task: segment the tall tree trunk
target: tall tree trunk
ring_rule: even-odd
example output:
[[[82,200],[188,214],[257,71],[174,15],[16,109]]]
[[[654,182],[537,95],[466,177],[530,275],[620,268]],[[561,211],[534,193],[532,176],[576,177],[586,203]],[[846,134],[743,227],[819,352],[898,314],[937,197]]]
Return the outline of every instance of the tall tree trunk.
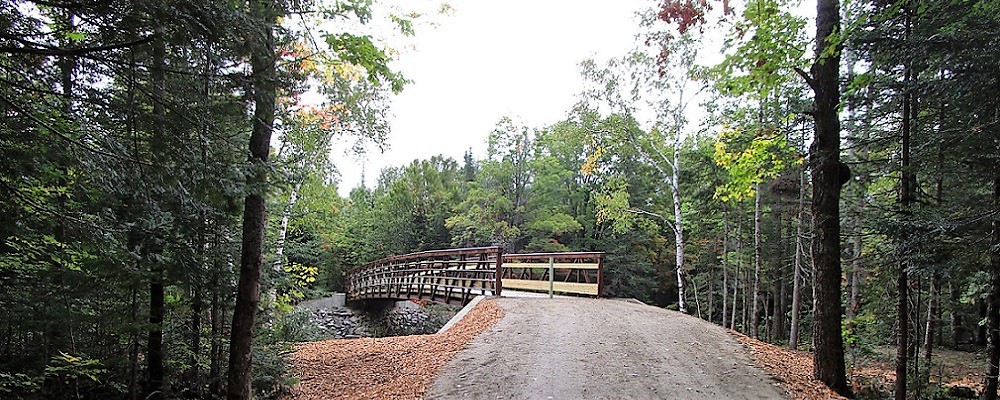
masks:
[[[925,325],[925,333],[923,347],[924,356],[929,366],[932,359],[933,347],[935,338],[936,322],[935,318],[937,314],[940,280],[936,272],[931,279],[931,284],[929,292],[927,318]]]
[[[297,202],[302,183],[297,181],[290,192],[288,203],[282,213],[277,240],[276,239],[275,260],[272,269],[274,276],[281,276],[282,269],[286,264],[286,260],[284,253],[290,219],[294,207]],[[268,294],[268,299],[272,306],[276,305],[277,299],[277,288],[272,285]]]
[[[762,248],[761,239],[762,211],[760,183],[756,183],[754,188],[755,192],[754,203],[754,235],[753,239],[754,245],[754,265],[752,289],[752,301],[750,318],[751,324],[750,333],[750,337],[754,338],[758,338],[759,322],[759,292],[761,265]]]
[[[722,318],[721,325],[726,328],[727,324],[728,301],[729,277],[728,271],[729,249],[729,228],[728,213],[724,209],[723,216],[723,240],[722,263],[723,279],[722,292],[723,296],[722,303]]]
[[[269,148],[275,114],[276,83],[274,38],[273,32],[276,21],[277,5],[267,0],[250,1],[254,19],[259,25],[259,37],[254,37],[250,43],[254,108],[253,124],[249,147],[251,164],[253,169],[249,194],[245,197],[241,256],[239,278],[231,333],[227,398],[231,400],[249,400],[251,396],[252,342],[256,312],[260,297],[260,271],[263,260],[263,241],[266,224],[266,211],[265,202]]]
[[[201,335],[201,317],[203,309],[203,290],[200,277],[196,277],[193,289],[193,293],[191,305],[190,323],[191,335],[189,344],[190,360],[190,368],[188,372],[188,378],[189,388],[192,396],[196,398],[200,398],[202,394],[202,385],[200,365]]]
[[[685,242],[681,199],[679,187],[681,139],[679,131],[677,132],[673,148],[672,178],[670,184],[671,193],[673,202],[675,241],[675,253],[676,271],[678,290],[678,304],[680,312],[687,313],[687,307],[685,298],[686,274],[684,263],[684,252]]]
[[[853,319],[860,310],[861,290],[863,279],[863,230],[864,225],[863,216],[864,190],[863,185],[865,184],[863,179],[859,179],[858,184],[862,186],[861,193],[855,204],[853,223],[854,236],[852,242],[852,269],[850,277],[851,287],[848,304],[848,318]]]
[[[139,398],[139,359],[140,337],[138,332],[130,333],[129,354],[129,369],[128,392],[128,399],[133,400]],[[131,291],[130,323],[137,325],[140,323],[139,318],[138,306],[139,300],[139,289],[133,284]],[[129,246],[130,250],[134,247]]]
[[[736,266],[733,277],[733,287],[732,302],[730,324],[730,329],[736,330],[737,311],[738,309],[737,304],[739,296],[740,263],[741,262],[737,261]]]
[[[775,204],[774,209],[776,224],[776,230],[775,261],[774,265],[775,271],[774,275],[775,279],[775,295],[773,317],[773,329],[772,327],[773,338],[775,342],[783,340],[784,324],[786,288],[784,259],[783,214],[779,198],[779,204]]]
[[[795,251],[793,267],[793,285],[791,311],[790,331],[788,347],[793,350],[798,349],[801,300],[801,285],[802,279],[801,275],[803,260],[802,256],[805,250],[802,242],[803,232],[803,227],[805,219],[805,188],[806,184],[804,168],[800,173],[800,187],[798,203],[798,215],[796,223]]]
[[[815,127],[814,140],[811,147],[811,170],[813,181],[813,207],[814,235],[812,246],[814,265],[814,308],[813,343],[815,348],[814,365],[814,376],[838,393],[850,397],[851,391],[846,379],[841,324],[842,314],[841,291],[842,269],[840,261],[840,217],[839,202],[842,185],[848,181],[850,172],[846,165],[840,162],[840,122],[838,117],[840,44],[836,38],[840,29],[839,1],[835,0],[818,0],[816,17],[817,31],[815,61],[811,68],[812,79],[810,85],[815,93],[814,111]]]
[[[209,377],[209,392],[213,398],[221,397],[222,391],[222,341],[222,320],[223,322],[221,299],[219,293],[222,290],[221,285],[219,269],[217,268],[212,277],[213,287],[210,313],[211,335]]]
[[[908,351],[910,346],[909,333],[909,286],[908,271],[909,267],[908,234],[908,230],[904,228],[900,236],[900,252],[901,257],[897,272],[897,318],[899,327],[897,332],[896,379],[893,397],[897,400],[906,400]],[[915,177],[911,171],[910,160],[911,113],[912,98],[910,88],[912,72],[908,61],[904,61],[904,91],[902,107],[901,134],[901,184],[900,194],[901,214],[904,220],[908,222],[915,195]],[[911,19],[908,10],[904,7],[905,20],[904,43],[908,42],[911,28]]]
[[[710,269],[709,274],[708,284],[707,307],[707,320],[714,323],[714,305],[715,287],[714,283],[715,273],[714,269]]]
[[[296,182],[289,196],[288,203],[283,211],[280,223],[275,252],[276,258],[273,269],[278,273],[284,265],[284,252],[290,218],[295,205],[298,199],[298,194],[301,188],[302,182]]]
[[[949,293],[949,305],[950,310],[949,314],[950,332],[950,344],[953,349],[957,349],[961,338],[962,320],[959,310],[960,304],[960,294],[954,282],[948,281]]]
[[[988,329],[987,325],[980,324],[976,324],[976,332],[975,341],[976,345],[981,346],[986,346],[988,342],[987,338],[988,336]],[[979,322],[988,318],[988,307],[987,302],[979,302],[978,312]]]
[[[147,348],[148,378],[147,399],[161,399],[165,397],[162,391],[164,382],[163,323],[165,309],[163,280],[164,276],[163,263],[150,257],[149,325]],[[161,146],[166,137],[165,129],[166,111],[163,102],[165,91],[165,74],[166,52],[165,45],[162,38],[162,28],[157,28],[157,36],[153,43],[153,67],[151,71],[152,87],[151,94],[153,104],[152,108],[154,119],[151,147],[154,159],[157,158],[155,149]]]
[[[984,388],[980,400],[997,400],[998,377],[1000,373],[1000,254],[995,250],[990,253],[989,265],[990,285],[987,306],[987,315],[988,337],[987,351],[989,361],[986,376],[984,380]],[[994,249],[1000,248],[1000,217],[997,213],[1000,209],[1000,171],[994,171],[993,203],[994,211],[992,218],[992,245]]]

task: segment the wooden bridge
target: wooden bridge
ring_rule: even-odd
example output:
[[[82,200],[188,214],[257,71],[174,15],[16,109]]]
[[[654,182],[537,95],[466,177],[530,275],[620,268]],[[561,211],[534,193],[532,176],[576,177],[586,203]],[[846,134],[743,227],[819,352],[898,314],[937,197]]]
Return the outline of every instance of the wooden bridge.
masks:
[[[500,247],[482,247],[428,251],[389,257],[354,268],[346,276],[348,300],[391,299],[425,300],[453,304],[465,304],[478,295],[501,296],[504,290],[556,293],[600,297],[602,292],[603,252],[573,252],[517,254],[502,254]]]

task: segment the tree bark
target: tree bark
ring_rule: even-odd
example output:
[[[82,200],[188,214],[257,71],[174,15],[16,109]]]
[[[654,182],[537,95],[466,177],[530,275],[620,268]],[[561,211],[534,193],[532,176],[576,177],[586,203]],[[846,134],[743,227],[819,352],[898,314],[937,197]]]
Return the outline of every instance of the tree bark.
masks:
[[[751,324],[750,333],[750,337],[754,338],[758,338],[759,322],[759,292],[760,276],[762,260],[761,261],[762,251],[761,237],[762,213],[760,183],[756,183],[754,188],[755,192],[754,205],[754,267],[752,289],[752,301],[750,318]]]
[[[986,376],[984,380],[984,388],[980,400],[997,400],[998,377],[1000,373],[1000,254],[995,250],[990,253],[989,271],[990,279],[990,289],[987,304],[987,319],[988,335],[987,350],[989,361]],[[1000,208],[1000,172],[994,172],[993,204],[994,210],[992,221],[992,245],[993,249],[1000,248],[1000,217],[997,213]]]
[[[253,38],[250,43],[254,110],[252,131],[249,145],[250,153],[249,160],[253,170],[250,178],[249,193],[245,198],[240,269],[231,335],[227,395],[228,400],[249,400],[251,396],[252,344],[255,316],[260,298],[260,273],[263,262],[263,241],[266,224],[266,209],[265,202],[269,148],[275,114],[276,85],[275,54],[273,32],[276,21],[276,4],[266,0],[251,1],[251,11],[258,24],[258,37]]]
[[[814,363],[814,376],[838,393],[851,398],[851,391],[846,379],[841,324],[842,315],[841,292],[842,268],[840,261],[840,215],[839,204],[842,185],[849,179],[849,170],[840,160],[840,122],[838,118],[840,44],[835,37],[840,31],[839,1],[835,0],[817,0],[817,32],[816,59],[811,68],[812,79],[810,84],[815,94],[814,110],[815,128],[814,139],[810,153],[811,172],[813,180],[813,214],[814,234],[812,249],[815,266],[814,283],[814,308],[813,343],[815,348]],[[834,51],[827,52],[832,46]]]
[[[907,245],[908,237],[908,229],[904,228],[901,232],[900,237],[899,252],[901,256],[897,272],[897,311],[898,329],[897,333],[896,376],[894,395],[895,400],[906,400],[908,351],[910,346],[909,333],[909,283],[908,274],[909,266]],[[904,61],[904,92],[902,106],[901,135],[901,155],[900,194],[901,214],[904,220],[908,222],[915,193],[915,177],[911,171],[910,158],[911,113],[912,97],[909,90],[912,72],[909,65],[909,61]],[[905,20],[904,43],[909,40],[911,21],[909,13],[904,7]]]
[[[796,351],[799,339],[799,329],[801,302],[801,286],[802,256],[805,250],[802,242],[803,232],[803,227],[805,219],[805,188],[806,184],[804,168],[800,173],[800,187],[798,205],[798,214],[796,226],[795,251],[793,269],[793,285],[791,311],[790,331],[788,348]]]
[[[772,334],[775,342],[780,341],[783,337],[785,327],[786,293],[787,289],[784,264],[784,242],[783,212],[780,203],[774,205],[774,211],[776,223],[775,260],[774,266],[775,270],[774,276],[776,285],[775,290],[776,297],[774,301],[773,324]]]
[[[276,257],[273,268],[275,272],[280,272],[285,263],[284,260],[284,250],[287,237],[288,227],[291,215],[298,198],[298,194],[301,188],[302,182],[296,182],[289,196],[288,204],[283,211],[278,234],[275,253]]]
[[[948,285],[949,289],[949,306],[950,310],[949,314],[950,334],[950,344],[953,349],[957,349],[961,338],[961,329],[962,319],[959,311],[960,301],[959,291],[956,287],[955,283],[949,281]]]
[[[729,250],[729,227],[728,214],[725,210],[723,213],[723,242],[722,261],[723,279],[722,292],[723,296],[722,303],[722,318],[721,325],[726,328],[727,324],[728,300],[729,278],[728,270]]]
[[[190,360],[190,368],[188,372],[188,378],[189,388],[192,396],[196,398],[200,398],[202,394],[202,385],[200,365],[199,362],[201,346],[201,318],[203,306],[203,291],[200,276],[196,276],[193,289],[193,293],[191,305],[190,323],[191,335],[189,344]],[[198,246],[204,251],[204,246]]]
[[[684,249],[685,245],[683,221],[680,192],[679,187],[681,139],[678,131],[676,135],[673,148],[672,179],[670,183],[671,193],[673,202],[675,239],[676,270],[678,289],[678,304],[680,312],[687,313],[687,309],[685,297],[686,285],[686,273],[684,265]]]
[[[162,324],[165,311],[163,278],[164,274],[163,265],[160,261],[150,258],[149,313],[149,325],[147,347],[148,385],[146,398],[152,400],[165,398],[163,391],[164,378],[163,328]],[[166,51],[162,36],[162,29],[157,28],[157,38],[153,42],[153,66],[151,70],[152,90],[152,111],[154,116],[151,148],[155,160],[157,150],[164,142],[166,135],[165,131],[166,111],[162,101],[165,91],[165,73]]]
[[[212,301],[210,310],[211,334],[209,377],[209,392],[213,398],[221,397],[222,387],[222,359],[222,309],[221,300],[218,292],[222,289],[218,269],[213,273],[212,282],[213,282]]]

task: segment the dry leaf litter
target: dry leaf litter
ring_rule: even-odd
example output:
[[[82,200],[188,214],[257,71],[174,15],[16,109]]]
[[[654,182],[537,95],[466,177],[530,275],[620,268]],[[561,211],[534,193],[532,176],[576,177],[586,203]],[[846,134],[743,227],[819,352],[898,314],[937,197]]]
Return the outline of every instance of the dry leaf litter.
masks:
[[[437,334],[391,337],[329,340],[298,345],[291,361],[300,380],[285,398],[290,400],[349,399],[419,399],[424,396],[437,373],[455,354],[461,350],[477,335],[491,328],[503,316],[503,311],[494,301],[487,300],[481,302],[460,321],[446,332]]]
[[[813,362],[811,353],[800,351],[794,351],[753,339],[737,332],[730,330],[729,332],[751,350],[752,355],[765,370],[780,381],[782,385],[793,399],[799,400],[816,399],[845,399],[831,390],[818,380],[813,378]]]

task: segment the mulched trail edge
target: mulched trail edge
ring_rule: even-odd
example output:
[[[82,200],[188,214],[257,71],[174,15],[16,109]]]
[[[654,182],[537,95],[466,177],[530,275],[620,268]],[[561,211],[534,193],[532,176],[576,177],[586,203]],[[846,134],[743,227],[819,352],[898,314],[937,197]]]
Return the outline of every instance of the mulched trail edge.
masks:
[[[495,325],[503,317],[503,311],[492,299],[481,302],[458,323],[446,332],[437,334],[392,337],[330,340],[300,344],[291,358],[294,370],[300,380],[283,399],[290,400],[347,399],[422,399],[440,369],[475,337]]]
[[[811,352],[795,351],[753,339],[733,330],[729,330],[730,334],[740,341],[745,346],[750,349],[752,355],[764,370],[779,380],[792,399],[798,400],[821,399],[846,399],[830,389],[820,381],[813,378],[813,361]]]

